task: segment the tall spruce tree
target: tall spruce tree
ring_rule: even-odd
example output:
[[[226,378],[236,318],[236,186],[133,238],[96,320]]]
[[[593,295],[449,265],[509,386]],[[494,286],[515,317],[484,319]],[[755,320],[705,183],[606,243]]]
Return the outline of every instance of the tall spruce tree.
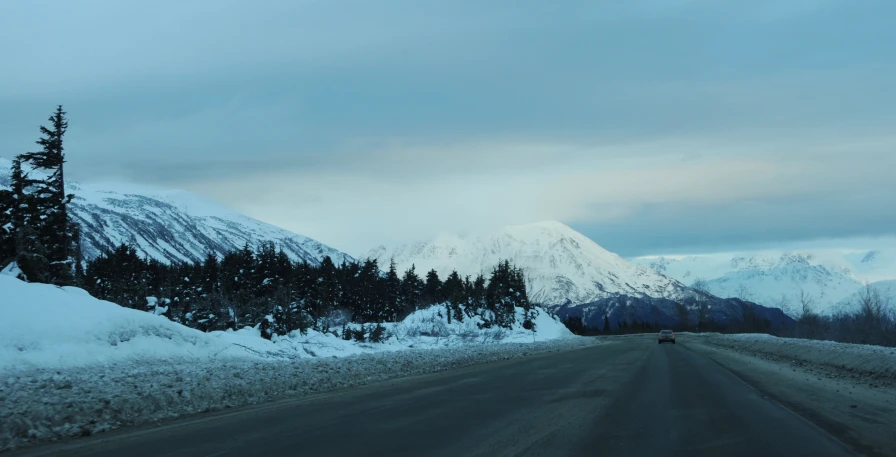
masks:
[[[45,276],[47,282],[59,285],[75,284],[76,264],[80,257],[75,251],[79,246],[79,230],[68,214],[67,207],[73,196],[65,193],[64,169],[65,158],[62,140],[69,125],[61,104],[49,118],[50,127],[40,126],[41,137],[37,142],[41,150],[22,154],[17,157],[21,167],[39,173],[31,173],[36,177],[28,177],[23,174],[22,191],[26,196],[15,211],[23,211],[24,223],[21,227],[28,226],[34,233],[27,231],[19,236],[24,239],[19,248],[25,250],[41,251],[38,243],[43,247],[49,268]],[[36,252],[20,252],[19,255],[33,258]],[[27,239],[36,235],[37,240]]]
[[[18,156],[12,160],[10,190],[13,201],[10,216],[13,239],[13,257],[22,272],[22,279],[33,282],[49,282],[50,268],[46,250],[34,226],[41,222],[39,209],[35,204],[35,198],[27,192],[29,185],[28,177],[23,171],[21,158]]]
[[[384,316],[382,303],[384,303],[384,299],[379,292],[380,290],[379,284],[384,281],[380,280],[379,268],[376,259],[367,259],[361,267],[358,273],[358,297],[360,306],[359,315],[352,317],[353,321],[366,323],[369,322],[383,322]]]
[[[442,295],[442,283],[435,269],[431,269],[427,274],[423,291],[422,298],[424,304],[429,305],[443,302],[445,299]]]
[[[412,265],[405,273],[402,279],[400,293],[401,309],[399,318],[403,318],[411,314],[419,307],[422,302],[423,291],[425,284],[416,273],[415,265]]]
[[[464,289],[464,283],[461,279],[457,271],[452,271],[452,273],[447,277],[442,286],[442,295],[449,303],[455,320],[463,321],[463,317],[462,306],[467,305],[466,296]]]
[[[393,258],[390,262],[390,267],[383,286],[383,319],[387,321],[397,322],[400,306],[402,282],[397,273],[397,268]]]

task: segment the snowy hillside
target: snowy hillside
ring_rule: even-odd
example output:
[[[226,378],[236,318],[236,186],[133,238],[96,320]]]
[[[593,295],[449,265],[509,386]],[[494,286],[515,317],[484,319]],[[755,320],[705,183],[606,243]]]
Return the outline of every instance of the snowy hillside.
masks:
[[[209,252],[220,253],[240,249],[247,243],[254,248],[262,241],[272,241],[294,260],[304,260],[316,265],[324,256],[329,256],[337,263],[351,259],[347,255],[314,240],[240,214],[185,191],[160,189],[131,185],[121,185],[102,187],[68,182],[67,191],[76,195],[70,207],[73,218],[82,226],[82,250],[86,259],[98,256],[103,250],[116,247],[122,243],[132,244],[141,256],[147,256],[164,262],[201,260]],[[0,157],[0,187],[8,189],[10,161]]]
[[[685,256],[651,256],[635,258],[631,260],[688,284],[700,279],[704,280],[707,291],[721,297],[736,297],[753,301],[768,306],[780,306],[783,300],[791,307],[796,307],[801,290],[810,295],[819,311],[826,312],[832,311],[837,303],[858,290],[863,284],[863,278],[853,270],[850,257],[862,263],[858,253],[828,250],[817,253],[805,252],[784,253],[768,251],[764,252],[717,254]],[[887,275],[886,256],[882,254],[876,266],[869,265],[874,259],[866,259],[866,271],[874,271],[878,274]],[[867,257],[867,252],[860,256]]]
[[[462,275],[488,274],[501,259],[508,259],[526,272],[529,298],[535,302],[552,305],[588,303],[616,294],[657,297],[678,295],[685,289],[682,284],[641,266],[635,265],[606,250],[588,238],[559,222],[549,221],[505,228],[498,232],[481,236],[440,235],[431,241],[415,243],[393,248],[381,246],[369,252],[363,257],[376,259],[382,268],[387,268],[391,258],[395,261],[398,269],[402,271],[414,265],[420,275],[433,268],[443,277],[455,269]]]

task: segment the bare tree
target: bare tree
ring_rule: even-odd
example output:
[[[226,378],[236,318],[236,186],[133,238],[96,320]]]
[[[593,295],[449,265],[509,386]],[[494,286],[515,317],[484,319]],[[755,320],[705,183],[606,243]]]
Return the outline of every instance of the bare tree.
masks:
[[[679,319],[680,331],[685,331],[688,329],[689,321],[689,311],[687,306],[684,302],[680,301],[675,301],[675,307],[676,313]]]
[[[699,297],[696,304],[696,332],[701,332],[700,328],[701,324],[705,323],[709,314],[709,305],[708,300],[704,297]]]
[[[742,299],[740,300],[752,302],[754,300],[753,295],[749,290],[744,284],[740,284],[737,289],[736,294],[737,298]]]
[[[811,318],[817,314],[815,310],[815,302],[813,297],[802,289],[800,289],[800,293],[798,299],[797,320],[802,320],[806,318]]]
[[[797,301],[797,310],[796,314],[797,326],[797,337],[817,339],[821,336],[822,328],[822,321],[821,317],[817,312],[815,306],[815,300],[813,296],[801,288]]]
[[[775,305],[775,306],[783,311],[792,317],[797,317],[798,311],[791,307],[790,300],[785,293],[781,297]]]
[[[709,313],[709,297],[711,294],[709,284],[706,278],[698,277],[691,283],[691,288],[695,290],[694,299],[694,306],[696,314],[696,326],[695,331],[699,332],[701,324],[705,323],[707,317]],[[684,321],[687,322],[687,309],[677,311],[681,320],[684,313]]]
[[[709,294],[709,284],[706,279],[701,277],[697,277],[691,284],[691,288],[705,294]]]
[[[886,339],[886,335],[890,322],[890,304],[888,298],[883,296],[878,289],[867,283],[859,290],[858,299],[858,313],[857,318],[858,322],[858,330],[861,331],[866,342],[872,344],[880,344]]]

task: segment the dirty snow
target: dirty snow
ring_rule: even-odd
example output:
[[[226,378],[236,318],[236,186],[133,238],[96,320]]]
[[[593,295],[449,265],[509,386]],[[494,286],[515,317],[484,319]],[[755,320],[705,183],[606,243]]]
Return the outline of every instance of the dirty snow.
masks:
[[[896,349],[879,347],[771,337],[767,335],[701,335],[685,334],[681,342],[732,371],[764,394],[818,425],[862,455],[896,456],[896,442],[893,431],[896,427],[896,387],[893,373],[896,368]]]
[[[763,334],[742,334],[732,335],[710,334],[697,334],[698,341],[710,345],[773,361],[822,372],[829,376],[877,386],[896,387],[896,348],[800,339],[781,338]]]
[[[328,333],[309,332],[304,335],[297,332],[270,341],[260,338],[258,329],[204,333],[180,325],[152,313],[129,309],[95,298],[77,288],[25,283],[6,275],[0,278],[0,451],[27,443],[95,433],[124,426],[178,417],[199,412],[259,403],[287,396],[293,396],[543,352],[563,350],[594,344],[593,339],[572,336],[561,323],[543,311],[535,318],[536,334],[518,327],[510,330],[478,329],[473,318],[448,324],[441,306],[415,312],[402,322],[385,324],[392,336],[382,344],[349,342]]]

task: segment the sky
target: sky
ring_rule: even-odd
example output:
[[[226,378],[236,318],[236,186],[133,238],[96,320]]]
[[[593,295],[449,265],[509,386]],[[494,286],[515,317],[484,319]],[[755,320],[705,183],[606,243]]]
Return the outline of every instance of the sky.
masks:
[[[756,0],[745,2],[699,0],[559,1],[507,0],[282,0],[248,1],[162,0],[151,2],[33,0],[0,3],[0,157],[32,150],[40,126],[59,103],[69,112],[66,177],[87,182],[121,181],[190,190],[244,213],[319,240],[356,256],[375,246],[429,239],[441,232],[472,233],[543,220],[560,220],[620,255],[729,251],[764,247],[893,239],[896,231],[896,33],[896,3],[888,0]]]

